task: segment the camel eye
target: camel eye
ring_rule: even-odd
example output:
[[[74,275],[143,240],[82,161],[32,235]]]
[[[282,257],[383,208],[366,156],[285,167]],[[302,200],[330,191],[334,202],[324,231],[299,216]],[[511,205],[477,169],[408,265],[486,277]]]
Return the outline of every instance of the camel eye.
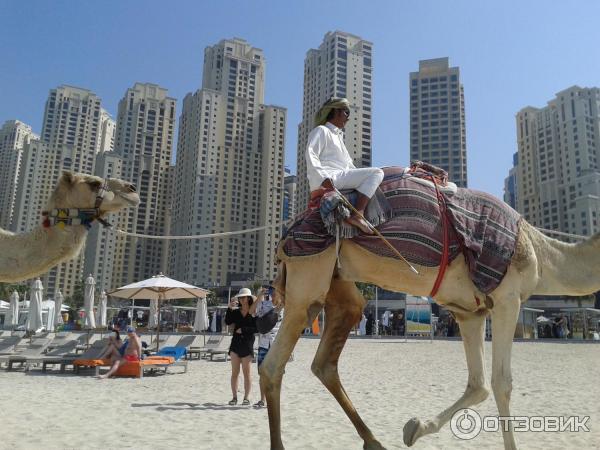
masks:
[[[97,181],[92,181],[88,182],[88,184],[90,187],[92,191],[97,191],[101,188],[102,184],[101,182]]]

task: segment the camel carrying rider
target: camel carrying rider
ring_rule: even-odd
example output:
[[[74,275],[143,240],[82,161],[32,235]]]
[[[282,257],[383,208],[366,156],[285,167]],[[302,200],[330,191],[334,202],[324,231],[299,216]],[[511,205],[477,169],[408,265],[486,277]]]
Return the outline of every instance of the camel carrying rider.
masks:
[[[383,179],[383,171],[378,168],[356,168],[343,141],[343,130],[350,117],[350,104],[346,98],[330,98],[315,115],[315,127],[309,135],[306,153],[307,173],[312,199],[333,188],[342,189],[354,189],[358,191],[358,198],[355,207],[363,215],[368,203]],[[346,221],[367,234],[374,234],[368,223],[356,214],[352,214]]]

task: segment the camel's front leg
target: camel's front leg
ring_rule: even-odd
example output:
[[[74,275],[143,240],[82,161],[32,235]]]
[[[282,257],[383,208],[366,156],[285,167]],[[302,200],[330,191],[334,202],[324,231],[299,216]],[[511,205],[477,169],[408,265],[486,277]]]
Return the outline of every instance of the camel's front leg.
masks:
[[[515,330],[518,319],[520,308],[520,299],[506,299],[498,302],[492,313],[492,387],[500,417],[506,417],[510,416],[510,409],[509,407],[512,389],[511,358],[511,352]],[[513,433],[513,423],[509,421],[507,429],[503,426],[502,428],[505,450],[513,450],[517,449]]]
[[[266,396],[270,429],[271,449],[284,449],[281,436],[280,391],[285,366],[298,340],[308,323],[312,322],[323,306],[316,302],[312,308],[295,308],[289,298],[286,303],[284,318],[276,338],[259,370],[261,387]]]
[[[364,441],[364,449],[378,450],[383,448],[360,417],[349,398],[340,381],[338,370],[338,361],[351,329],[360,320],[365,301],[353,282],[334,280],[327,296],[325,308],[327,321],[319,347],[311,368],[313,372],[333,395],[354,425],[358,433]]]
[[[468,317],[458,318],[461,333],[465,350],[468,369],[468,383],[465,391],[459,400],[436,416],[434,419],[423,422],[416,418],[411,419],[404,427],[404,442],[407,446],[411,446],[422,436],[436,432],[453,417],[456,411],[479,403],[486,399],[490,392],[486,385],[484,361],[484,346],[485,315],[473,315]]]

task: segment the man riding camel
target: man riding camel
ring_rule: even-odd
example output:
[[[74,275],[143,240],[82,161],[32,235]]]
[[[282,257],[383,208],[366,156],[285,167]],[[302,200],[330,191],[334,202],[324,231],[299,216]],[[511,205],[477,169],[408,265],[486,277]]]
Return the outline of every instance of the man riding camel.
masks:
[[[323,192],[334,188],[341,189],[355,189],[359,193],[356,205],[358,212],[363,215],[369,201],[382,181],[384,175],[381,169],[372,167],[362,168],[355,167],[343,141],[343,129],[350,118],[350,104],[346,98],[330,98],[315,115],[315,127],[309,135],[306,152],[307,174],[312,199]],[[373,234],[371,227],[358,214],[352,214],[346,221],[367,234]]]

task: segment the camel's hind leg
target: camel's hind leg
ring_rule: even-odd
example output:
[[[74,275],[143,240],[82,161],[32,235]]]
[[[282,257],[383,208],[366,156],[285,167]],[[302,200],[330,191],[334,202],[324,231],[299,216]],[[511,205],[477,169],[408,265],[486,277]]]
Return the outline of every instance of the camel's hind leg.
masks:
[[[457,316],[464,345],[468,369],[468,383],[464,393],[454,404],[437,415],[434,419],[423,422],[416,418],[411,419],[404,427],[404,442],[407,446],[411,446],[422,436],[436,432],[453,417],[456,411],[479,403],[486,399],[489,394],[489,390],[486,384],[484,361],[484,341],[485,315],[467,315],[465,316]]]
[[[511,359],[511,353],[513,340],[520,309],[520,301],[514,297],[500,300],[496,302],[496,306],[492,313],[492,388],[498,409],[500,417],[506,417],[510,416],[510,411],[509,407],[512,388]],[[516,449],[516,445],[513,433],[513,424],[509,421],[507,429],[502,426],[505,450],[512,450]]]
[[[333,395],[354,425],[357,431],[363,440],[365,449],[383,449],[380,443],[376,440],[355,409],[340,381],[338,370],[338,361],[352,327],[359,322],[366,302],[353,282],[333,280],[325,305],[325,309],[327,321],[322,338],[311,368],[313,372]]]

